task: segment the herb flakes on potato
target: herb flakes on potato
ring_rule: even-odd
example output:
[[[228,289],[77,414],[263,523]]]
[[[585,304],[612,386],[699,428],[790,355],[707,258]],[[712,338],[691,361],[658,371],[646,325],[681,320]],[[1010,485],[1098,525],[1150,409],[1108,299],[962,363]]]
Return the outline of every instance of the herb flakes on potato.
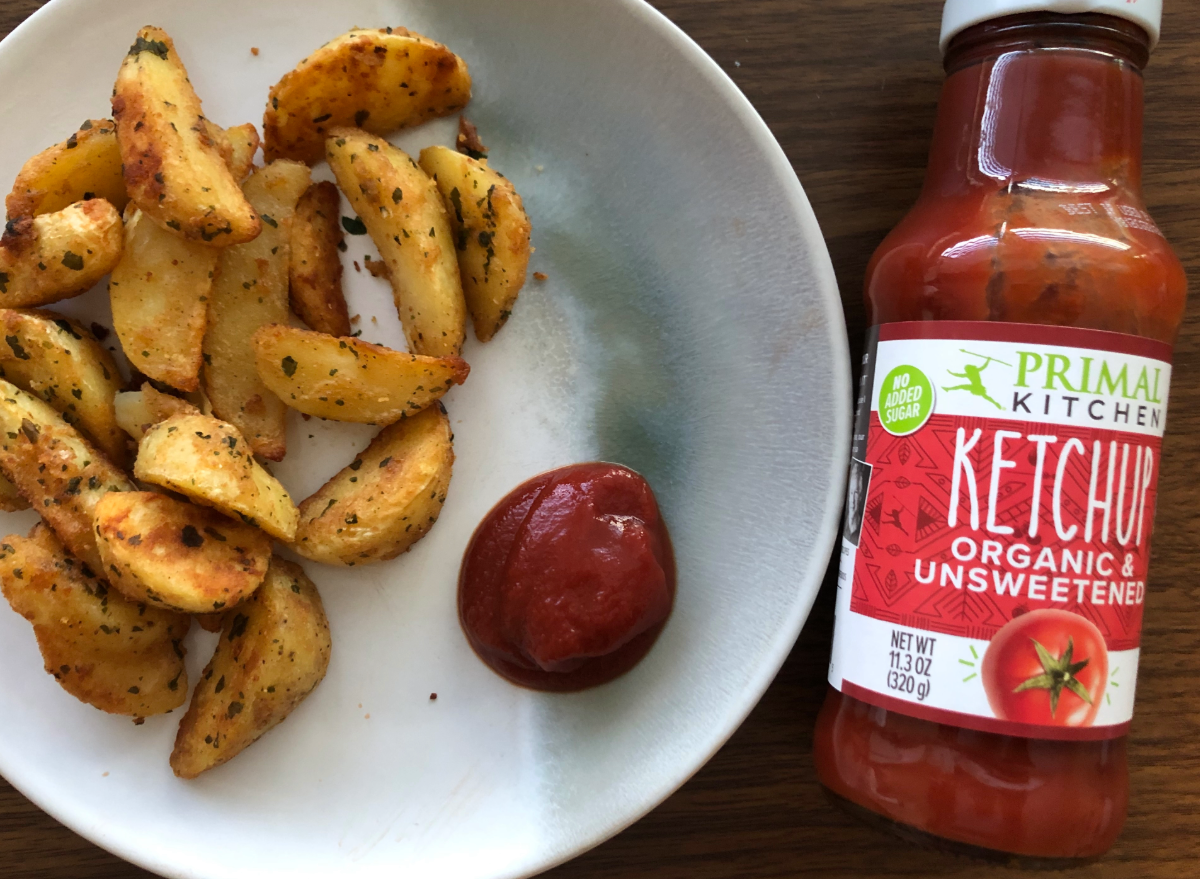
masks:
[[[211,510],[151,492],[108,493],[95,507],[97,541],[106,576],[112,586],[132,600],[187,613],[210,613],[239,604],[262,583],[271,554],[271,539],[260,530]]]
[[[93,531],[94,505],[105,494],[112,491],[129,491],[135,488],[125,473],[111,463],[56,411],[49,404],[6,381],[0,379],[0,469],[14,484],[20,493],[51,527],[69,550],[96,571],[103,569]]]
[[[142,437],[133,473],[139,479],[180,493],[197,502],[261,528],[278,539],[289,541],[294,537],[298,518],[297,508],[283,486],[254,459],[251,447],[234,425],[203,415],[180,414],[152,426]]]
[[[443,45],[403,28],[367,29],[356,28],[322,46],[300,62],[271,89],[263,119],[264,153],[267,159],[290,158],[312,164],[323,158],[325,135],[338,127],[352,126],[380,135],[459,111],[471,99],[471,79],[465,62]]]
[[[70,555],[45,524],[37,524],[28,537],[11,535],[0,541],[0,588],[14,610],[31,622],[48,673],[71,695],[104,711],[138,718],[163,713],[184,704],[188,684],[181,642],[191,624],[188,617],[129,600],[113,590],[80,560]]]
[[[0,346],[0,377],[41,398],[62,415],[63,420],[79,429],[116,464],[125,466],[129,457],[126,438],[115,419],[114,399],[120,387],[120,375],[112,358],[91,332],[78,323],[53,312],[0,309],[0,330],[5,340]]]
[[[77,202],[100,198],[109,201],[118,212],[123,210],[128,200],[123,176],[115,123],[108,119],[88,119],[65,140],[33,156],[23,165],[6,200],[7,215],[9,219],[55,212]]]
[[[281,325],[269,325],[259,329],[254,338],[257,369],[267,386],[287,405],[305,413],[332,420],[385,425],[412,416],[438,400],[454,385],[464,383],[471,368],[459,357],[438,358],[409,354],[352,338],[342,338]]]
[[[443,198],[453,231],[465,300],[471,313],[477,339],[488,342],[508,319],[524,283],[531,254],[531,226],[522,201],[510,181],[488,166],[487,158],[479,159],[436,145],[422,151],[419,164],[434,179]]]
[[[300,521],[292,547],[304,557],[327,564],[353,566],[396,558],[428,533],[441,513],[450,481],[454,457],[449,419],[440,403],[383,429],[363,452],[300,505]]]
[[[9,220],[0,239],[0,307],[27,307],[43,305],[78,295],[89,289],[110,272],[120,259],[123,243],[123,230],[121,216],[113,205],[103,199],[92,199],[70,205],[58,211],[33,217],[24,216]]]
[[[438,357],[459,357],[465,334],[466,307],[450,221],[436,184],[407,154],[378,137],[357,129],[335,129],[326,143],[328,160],[339,186],[352,205],[387,266],[395,302],[412,353]]]
[[[255,171],[244,185],[246,196],[263,219],[264,229],[260,237],[246,244],[223,249],[208,301],[208,323],[203,342],[203,387],[216,416],[236,426],[250,442],[256,453],[271,460],[282,460],[286,452],[286,407],[264,384],[255,369],[252,336],[261,325],[287,322],[288,316],[290,232],[295,206],[310,184],[310,171],[304,164],[280,160]]]
[[[170,764],[176,775],[187,780],[228,761],[281,722],[315,689],[327,672],[331,649],[329,626],[319,594],[299,566],[274,557],[261,587],[241,606],[225,614],[224,622],[214,655],[202,674],[178,731]]]
[[[263,223],[244,196],[227,163],[232,159],[232,147],[225,131],[207,119],[169,34],[156,27],[143,27],[120,66],[112,99],[127,192],[134,203],[154,221],[189,240],[200,240],[218,248],[248,242],[258,236]]]
[[[201,415],[201,411],[188,401],[159,391],[147,382],[138,391],[124,391],[117,394],[114,399],[114,409],[118,425],[132,438],[139,443],[147,430],[153,425],[170,417],[178,414]]]
[[[208,300],[221,251],[195,241],[186,240],[161,227],[139,208],[127,211],[123,253],[108,282],[114,329],[129,362],[144,375],[183,391],[199,389],[204,335],[207,327]]]

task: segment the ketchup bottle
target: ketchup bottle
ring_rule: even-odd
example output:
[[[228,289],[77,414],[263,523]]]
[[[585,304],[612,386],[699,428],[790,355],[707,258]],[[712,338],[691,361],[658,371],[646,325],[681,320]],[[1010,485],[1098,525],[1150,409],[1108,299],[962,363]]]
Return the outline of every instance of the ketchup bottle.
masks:
[[[864,286],[870,321],[855,428],[828,695],[815,729],[815,762],[822,785],[845,807],[912,840],[986,857],[1056,866],[1101,855],[1112,846],[1124,823],[1128,797],[1126,739],[1132,713],[1171,354],[1187,296],[1185,272],[1144,207],[1141,191],[1142,72],[1159,32],[1162,0],[948,0],[944,13],[942,43],[946,73],[925,183],[917,203],[872,256]]]

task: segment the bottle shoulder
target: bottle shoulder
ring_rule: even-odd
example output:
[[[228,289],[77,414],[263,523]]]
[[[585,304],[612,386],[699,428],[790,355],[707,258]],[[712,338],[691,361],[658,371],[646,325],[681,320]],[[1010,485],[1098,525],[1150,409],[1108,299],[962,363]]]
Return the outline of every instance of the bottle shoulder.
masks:
[[[986,320],[1087,327],[1129,333],[1173,342],[1183,315],[1187,283],[1182,265],[1154,223],[1137,193],[1117,190],[1095,193],[1032,191],[1013,186],[1001,190],[964,192],[956,198],[922,197],[886,238],[869,262],[865,287],[868,310],[874,323],[902,320]]]

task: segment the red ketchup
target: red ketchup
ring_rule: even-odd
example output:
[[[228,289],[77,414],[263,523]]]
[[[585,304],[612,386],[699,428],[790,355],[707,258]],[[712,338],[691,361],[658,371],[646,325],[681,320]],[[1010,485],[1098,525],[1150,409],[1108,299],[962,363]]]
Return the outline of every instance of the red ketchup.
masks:
[[[459,615],[472,649],[494,670],[512,682],[542,691],[574,691],[611,681],[634,666],[649,651],[673,608],[675,570],[670,540],[652,490],[639,473],[615,464],[585,463],[550,471],[526,482],[502,499],[479,525],[465,553],[459,581]]]

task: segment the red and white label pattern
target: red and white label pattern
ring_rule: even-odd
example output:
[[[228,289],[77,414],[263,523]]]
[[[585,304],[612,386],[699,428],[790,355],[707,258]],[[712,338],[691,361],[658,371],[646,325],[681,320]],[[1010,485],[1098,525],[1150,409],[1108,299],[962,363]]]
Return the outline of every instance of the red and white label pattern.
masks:
[[[1171,369],[1169,346],[1149,340],[1099,331],[1000,323],[934,322],[886,324],[873,331],[865,357],[839,577],[835,640],[829,675],[833,686],[863,701],[922,718],[987,731],[1041,738],[1098,739],[1124,735],[1132,715],[1150,539]],[[897,371],[927,379],[932,398],[916,431],[891,433],[881,421],[880,402],[898,398],[884,384]]]

